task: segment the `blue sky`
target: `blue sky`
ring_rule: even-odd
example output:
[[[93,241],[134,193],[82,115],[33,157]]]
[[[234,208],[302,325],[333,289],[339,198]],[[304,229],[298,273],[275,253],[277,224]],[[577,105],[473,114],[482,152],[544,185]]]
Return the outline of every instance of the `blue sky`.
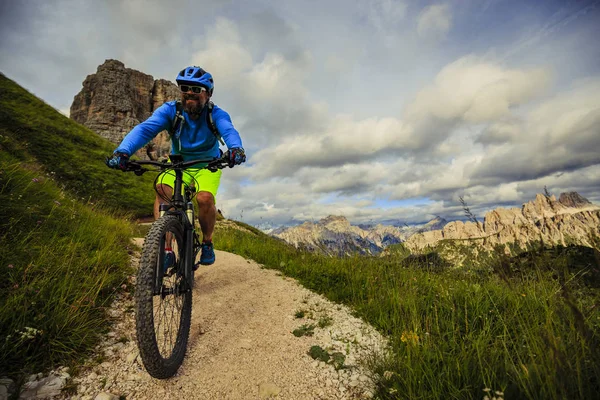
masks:
[[[250,158],[245,166],[226,171],[217,200],[225,215],[244,216],[245,222],[276,224],[318,219],[331,214],[343,214],[354,223],[378,221],[424,222],[436,215],[451,219],[464,217],[458,197],[462,195],[478,218],[496,206],[519,206],[547,188],[552,194],[573,190],[600,204],[600,45],[600,1],[410,1],[370,0],[351,5],[348,1],[142,1],[33,0],[25,2],[3,2],[0,6],[0,71],[66,114],[84,79],[108,58],[118,59],[130,67],[170,81],[183,66],[199,64],[216,76],[215,102],[230,113]]]

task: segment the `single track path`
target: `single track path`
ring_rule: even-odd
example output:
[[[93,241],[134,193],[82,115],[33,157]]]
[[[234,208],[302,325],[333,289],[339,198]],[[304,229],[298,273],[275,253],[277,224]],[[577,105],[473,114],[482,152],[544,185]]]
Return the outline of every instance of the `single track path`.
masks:
[[[372,380],[362,363],[375,351],[381,351],[385,342],[376,331],[352,315],[346,307],[334,304],[302,287],[294,280],[283,276],[277,271],[265,269],[256,263],[230,253],[217,251],[217,262],[211,266],[202,267],[196,273],[196,286],[194,290],[192,324],[188,351],[182,366],[175,377],[165,380],[152,379],[143,369],[136,349],[132,296],[122,296],[110,311],[116,320],[115,329],[98,349],[105,359],[73,379],[78,385],[78,397],[82,400],[101,398],[154,399],[174,398],[195,399],[350,399],[371,398],[374,392]],[[332,353],[336,351],[345,354],[344,368],[337,370],[330,364],[313,360],[307,353],[312,345],[318,345]],[[316,324],[313,336],[297,337],[291,333],[304,324]],[[305,317],[297,318],[298,311],[304,311]]]

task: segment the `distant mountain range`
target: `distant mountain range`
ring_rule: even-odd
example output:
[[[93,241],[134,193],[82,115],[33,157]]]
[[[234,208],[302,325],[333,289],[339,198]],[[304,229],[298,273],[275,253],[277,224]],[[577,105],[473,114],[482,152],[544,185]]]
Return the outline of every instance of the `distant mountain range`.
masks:
[[[269,233],[297,247],[330,255],[340,256],[352,254],[362,254],[377,255],[390,245],[405,242],[406,247],[413,251],[418,252],[431,246],[442,240],[458,240],[464,243],[472,243],[491,249],[498,244],[516,243],[522,246],[529,242],[541,240],[548,244],[562,244],[573,243],[591,247],[590,235],[600,236],[600,208],[575,192],[561,194],[558,200],[553,196],[538,194],[534,200],[524,203],[521,208],[498,208],[487,213],[482,223],[455,221],[449,222],[439,216],[425,224],[416,226],[370,225],[352,225],[344,216],[329,216],[317,222],[308,222],[292,227],[284,227],[273,230]]]
[[[343,216],[335,216],[331,215],[316,222],[305,222],[299,226],[278,228],[269,233],[274,236],[282,239],[298,248],[302,248],[311,251],[316,251],[326,254],[340,256],[352,254],[378,254],[387,246],[405,241],[408,237],[416,233],[443,228],[447,222],[444,218],[437,217],[424,225],[414,226],[392,226],[379,224],[375,225],[353,225]]]

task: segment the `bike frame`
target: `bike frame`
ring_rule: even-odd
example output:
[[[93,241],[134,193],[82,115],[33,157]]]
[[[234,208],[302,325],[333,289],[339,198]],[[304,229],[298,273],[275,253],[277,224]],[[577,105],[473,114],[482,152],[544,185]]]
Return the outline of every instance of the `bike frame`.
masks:
[[[228,161],[224,158],[209,160],[202,160],[184,161],[182,156],[173,154],[169,156],[172,163],[168,164],[164,162],[150,161],[131,161],[129,164],[129,169],[140,175],[149,170],[140,167],[143,165],[151,165],[156,166],[164,170],[169,168],[175,171],[175,181],[173,191],[172,199],[170,204],[161,204],[159,208],[161,218],[164,214],[175,215],[183,222],[184,230],[184,234],[183,239],[185,248],[183,264],[186,286],[183,290],[187,292],[192,290],[194,285],[193,272],[193,267],[195,259],[200,247],[200,242],[195,229],[195,225],[191,193],[186,190],[185,197],[182,193],[183,179],[183,171],[190,166],[201,163],[207,164],[206,168],[213,172],[228,165]],[[163,256],[157,266],[155,285],[155,295],[161,294],[162,281],[164,276]],[[164,243],[161,244],[164,249]]]
[[[185,248],[183,264],[184,268],[184,276],[187,286],[184,290],[188,291],[193,289],[194,282],[193,277],[193,264],[195,260],[196,253],[194,244],[199,242],[198,236],[195,230],[193,216],[193,208],[192,199],[189,193],[185,193],[185,199],[182,194],[183,174],[183,169],[177,168],[175,171],[176,176],[171,204],[161,204],[159,209],[161,218],[164,214],[175,215],[183,222],[184,228],[184,244]],[[160,288],[164,273],[163,265],[159,265],[156,277],[155,287]],[[188,218],[191,213],[192,219]],[[192,212],[188,213],[191,207]]]

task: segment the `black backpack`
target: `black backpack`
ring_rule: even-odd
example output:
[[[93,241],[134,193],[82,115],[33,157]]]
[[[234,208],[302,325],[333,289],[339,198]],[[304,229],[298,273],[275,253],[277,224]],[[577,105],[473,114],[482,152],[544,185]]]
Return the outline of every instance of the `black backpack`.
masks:
[[[181,101],[176,101],[176,113],[169,132],[170,136],[173,137],[177,133],[179,133],[185,121],[183,114],[183,106]],[[225,144],[217,128],[212,115],[214,105],[212,101],[209,101],[207,105],[208,109],[207,116],[207,123],[211,131],[220,143],[221,145],[225,145]]]

